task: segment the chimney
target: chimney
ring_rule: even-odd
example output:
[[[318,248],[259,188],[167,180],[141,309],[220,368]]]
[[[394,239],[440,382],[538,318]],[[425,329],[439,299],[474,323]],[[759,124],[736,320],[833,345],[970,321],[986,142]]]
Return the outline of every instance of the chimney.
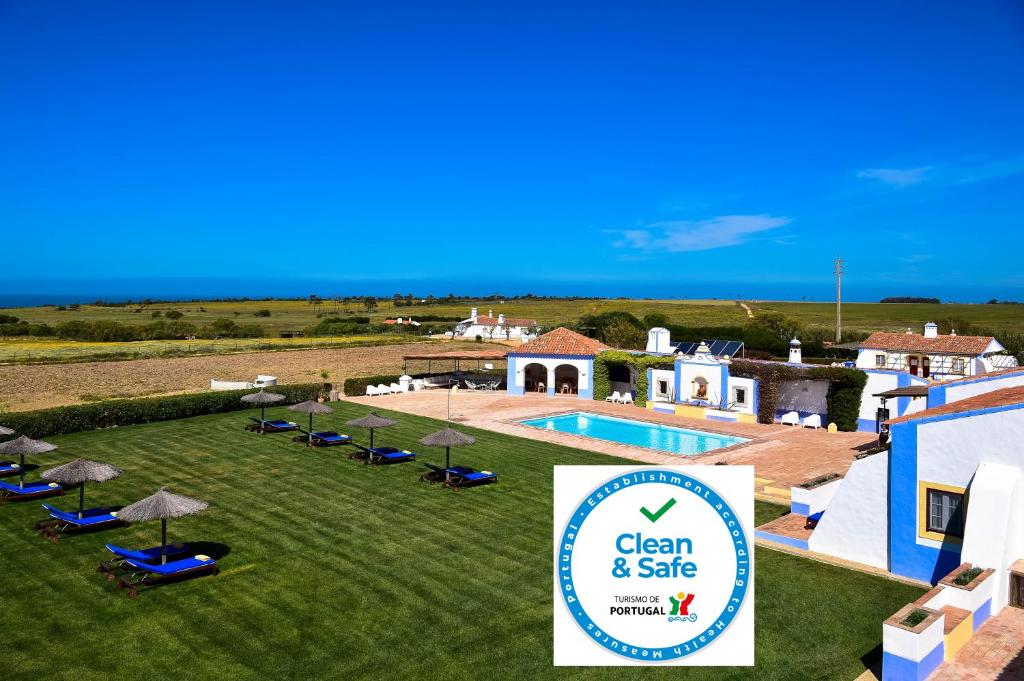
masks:
[[[502,326],[505,322],[505,315],[501,312],[498,317],[498,324]]]
[[[924,325],[924,338],[937,338],[938,334],[938,326],[933,322],[929,322]]]
[[[789,358],[789,362],[798,364],[802,362],[801,342],[795,338],[790,341]]]
[[[471,308],[470,318],[475,322],[478,315],[478,311],[476,307],[472,307],[474,308]]]
[[[674,351],[670,343],[670,332],[666,329],[660,327],[656,327],[649,330],[646,351],[657,353],[670,354]]]

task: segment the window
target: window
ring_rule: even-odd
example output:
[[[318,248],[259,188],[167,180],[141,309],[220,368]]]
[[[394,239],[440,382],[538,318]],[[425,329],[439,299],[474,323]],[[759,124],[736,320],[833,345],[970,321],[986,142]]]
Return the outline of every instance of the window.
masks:
[[[935,489],[927,489],[927,531],[958,537],[963,537],[963,494]]]
[[[659,396],[668,396],[668,381],[662,379],[657,381],[657,392]]]
[[[876,354],[875,359],[875,366],[878,368],[884,368],[886,365],[886,356],[883,354]]]
[[[965,373],[965,362],[963,358],[953,358],[952,362],[951,373],[957,374],[961,374],[961,375]]]
[[[738,405],[746,405],[747,401],[747,389],[738,387],[734,389],[734,402]]]

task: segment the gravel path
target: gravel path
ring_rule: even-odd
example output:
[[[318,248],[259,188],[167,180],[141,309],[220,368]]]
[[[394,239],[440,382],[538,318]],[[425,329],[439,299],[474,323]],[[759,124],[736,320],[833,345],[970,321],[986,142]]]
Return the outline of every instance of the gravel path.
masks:
[[[0,410],[18,411],[84,402],[99,399],[209,390],[210,379],[252,381],[257,374],[275,375],[283,383],[310,382],[319,381],[320,369],[328,369],[332,383],[339,386],[346,377],[401,372],[403,354],[429,351],[422,343],[325,350],[304,350],[106,362],[42,365],[0,366]],[[446,343],[431,348],[439,352],[463,349],[480,350],[479,344]]]

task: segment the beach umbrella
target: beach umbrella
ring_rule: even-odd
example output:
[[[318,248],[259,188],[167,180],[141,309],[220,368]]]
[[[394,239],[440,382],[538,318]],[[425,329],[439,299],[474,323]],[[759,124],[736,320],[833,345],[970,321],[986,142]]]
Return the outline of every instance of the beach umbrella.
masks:
[[[120,510],[117,517],[127,523],[145,522],[159,519],[161,523],[161,549],[162,563],[166,563],[166,556],[167,536],[166,527],[168,519],[181,517],[198,513],[205,510],[209,503],[170,492],[167,487],[161,487],[159,491],[153,495],[132,504]]]
[[[83,518],[85,483],[90,482],[105,482],[119,477],[123,471],[118,467],[108,464],[79,458],[66,464],[44,471],[40,477],[45,480],[58,483],[64,486],[80,485],[78,518]]]
[[[420,443],[427,446],[444,447],[446,450],[445,469],[450,467],[450,447],[466,446],[475,443],[475,438],[448,427],[420,439]]]
[[[374,428],[386,428],[397,424],[399,422],[382,417],[375,412],[372,412],[364,417],[348,421],[347,425],[369,429],[370,433],[370,449],[373,449]]]
[[[260,420],[263,422],[265,414],[265,407],[270,404],[275,404],[284,400],[286,396],[278,394],[265,392],[262,389],[258,392],[245,395],[241,397],[241,401],[252,404],[257,405],[261,408],[261,415]]]
[[[24,488],[24,459],[25,455],[34,455],[49,452],[57,449],[57,446],[40,440],[36,440],[23,436],[19,437],[0,444],[0,454],[19,455],[20,459],[19,478],[19,487]]]
[[[329,407],[314,400],[310,400],[287,407],[289,410],[302,413],[307,413],[309,416],[309,425],[308,432],[313,433],[313,414],[324,414],[333,413],[333,410]]]

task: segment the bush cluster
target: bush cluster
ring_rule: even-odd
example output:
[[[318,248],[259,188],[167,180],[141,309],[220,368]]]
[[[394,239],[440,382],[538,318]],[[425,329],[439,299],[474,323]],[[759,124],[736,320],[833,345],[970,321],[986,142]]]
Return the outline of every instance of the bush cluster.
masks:
[[[112,400],[23,412],[16,412],[3,415],[3,424],[21,434],[36,438],[110,427],[179,419],[195,416],[253,409],[252,405],[242,402],[241,397],[253,390],[231,390],[147,398]],[[321,388],[321,384],[294,384],[274,386],[273,391],[285,395],[284,404],[292,404],[316,398]]]
[[[674,359],[670,357],[649,355],[638,355],[618,350],[610,350],[601,353],[595,358],[593,374],[593,396],[595,400],[604,401],[611,393],[609,374],[609,365],[617,365],[634,369],[636,373],[636,393],[634,400],[635,406],[645,407],[648,391],[648,381],[647,372],[648,368],[663,369],[670,369],[674,367]]]

